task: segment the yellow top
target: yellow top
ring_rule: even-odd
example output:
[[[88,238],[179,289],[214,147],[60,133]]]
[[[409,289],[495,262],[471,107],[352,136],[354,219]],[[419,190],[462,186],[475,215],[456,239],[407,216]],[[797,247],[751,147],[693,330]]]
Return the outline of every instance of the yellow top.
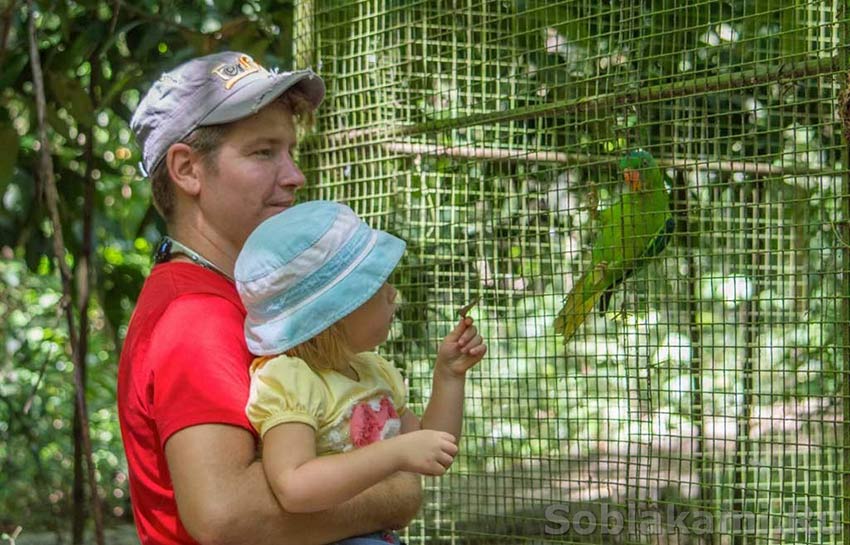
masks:
[[[375,353],[363,352],[350,364],[360,379],[356,380],[334,370],[314,370],[301,359],[282,355],[271,358],[257,358],[251,366],[251,388],[246,413],[254,427],[262,437],[273,427],[285,423],[303,423],[316,429],[317,451],[319,455],[345,451],[396,435],[400,432],[400,415],[406,408],[406,391],[401,374],[392,364]]]

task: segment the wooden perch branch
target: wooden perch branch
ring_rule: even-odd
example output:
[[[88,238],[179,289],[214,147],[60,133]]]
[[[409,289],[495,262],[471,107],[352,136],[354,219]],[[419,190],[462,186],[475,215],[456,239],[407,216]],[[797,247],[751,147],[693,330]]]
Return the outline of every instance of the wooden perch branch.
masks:
[[[563,152],[545,151],[540,152],[494,148],[480,148],[465,146],[445,146],[425,144],[412,144],[400,142],[388,142],[381,144],[384,149],[393,153],[417,155],[428,155],[461,159],[556,163],[575,166],[593,163],[608,163],[618,161],[621,155],[611,155],[573,154]],[[709,159],[661,157],[655,157],[661,167],[672,167],[684,170],[712,170],[730,172],[741,172],[761,177],[831,173],[841,174],[831,169],[818,169],[795,166],[791,167],[777,166],[772,164],[740,161],[728,161]]]
[[[586,163],[593,160],[593,156],[550,151],[542,151],[536,152],[495,148],[485,148],[465,146],[445,146],[426,144],[412,144],[401,142],[389,142],[381,144],[386,150],[395,153],[417,155],[429,155],[462,159],[472,159],[498,161],[515,161],[560,163],[567,164]],[[605,162],[609,161],[606,157]]]

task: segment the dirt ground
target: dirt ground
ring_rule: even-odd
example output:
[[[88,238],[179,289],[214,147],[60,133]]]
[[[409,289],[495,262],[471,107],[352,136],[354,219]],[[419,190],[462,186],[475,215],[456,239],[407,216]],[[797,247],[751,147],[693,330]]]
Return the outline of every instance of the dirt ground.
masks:
[[[32,533],[23,530],[14,542],[15,545],[70,545],[70,535],[58,536],[57,534],[48,532]],[[139,545],[139,543],[134,525],[125,525],[105,529],[105,542],[110,545]],[[96,542],[93,535],[88,535],[84,545],[95,545]],[[8,545],[4,541],[2,545]]]

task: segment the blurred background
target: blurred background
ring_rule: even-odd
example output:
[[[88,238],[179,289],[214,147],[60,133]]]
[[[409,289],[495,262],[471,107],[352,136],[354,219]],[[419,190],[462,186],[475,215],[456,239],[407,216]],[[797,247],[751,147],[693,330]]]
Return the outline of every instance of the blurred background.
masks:
[[[117,359],[127,321],[163,226],[149,202],[149,189],[136,167],[140,155],[127,123],[140,97],[158,74],[195,55],[226,49],[245,50],[267,66],[311,67],[324,77],[329,92],[313,129],[303,136],[298,158],[308,178],[307,197],[345,201],[372,223],[407,240],[408,252],[393,279],[404,300],[386,350],[405,373],[415,408],[428,401],[433,353],[461,307],[478,298],[470,313],[489,342],[489,355],[469,376],[462,452],[447,477],[426,480],[426,503],[405,538],[415,543],[832,544],[850,541],[850,434],[847,405],[850,352],[850,191],[848,187],[850,16],[843,0],[616,1],[374,0],[279,2],[0,2],[0,305],[4,348],[0,371],[0,529],[9,543],[91,543],[92,514],[80,432],[84,419],[90,431],[98,494],[110,542],[134,542],[114,396]],[[570,290],[588,269],[603,210],[616,204],[625,190],[619,159],[637,148],[650,152],[661,166],[675,229],[666,248],[614,289],[606,311],[594,310],[567,343],[552,324]],[[48,218],[29,40],[39,47],[46,93],[46,116],[69,278],[64,293],[54,257],[55,230]],[[81,382],[88,402],[87,419],[75,414],[74,395]]]

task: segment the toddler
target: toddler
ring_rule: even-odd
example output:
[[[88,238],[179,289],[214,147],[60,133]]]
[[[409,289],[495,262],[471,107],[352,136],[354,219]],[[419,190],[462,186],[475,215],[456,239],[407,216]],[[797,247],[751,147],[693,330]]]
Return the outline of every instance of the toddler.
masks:
[[[294,514],[320,511],[344,502],[399,470],[435,476],[443,475],[453,462],[461,429],[466,372],[481,360],[487,349],[470,318],[463,318],[440,344],[434,367],[432,395],[421,420],[406,407],[406,391],[399,370],[373,350],[387,339],[395,310],[396,289],[386,281],[404,253],[405,242],[387,233],[369,228],[348,206],[324,200],[297,205],[262,222],[248,238],[234,268],[237,287],[247,312],[245,334],[249,350],[258,357],[251,366],[251,388],[246,413],[262,439],[262,461],[268,481],[283,509]],[[396,533],[387,531],[340,541],[344,544],[399,543]]]

